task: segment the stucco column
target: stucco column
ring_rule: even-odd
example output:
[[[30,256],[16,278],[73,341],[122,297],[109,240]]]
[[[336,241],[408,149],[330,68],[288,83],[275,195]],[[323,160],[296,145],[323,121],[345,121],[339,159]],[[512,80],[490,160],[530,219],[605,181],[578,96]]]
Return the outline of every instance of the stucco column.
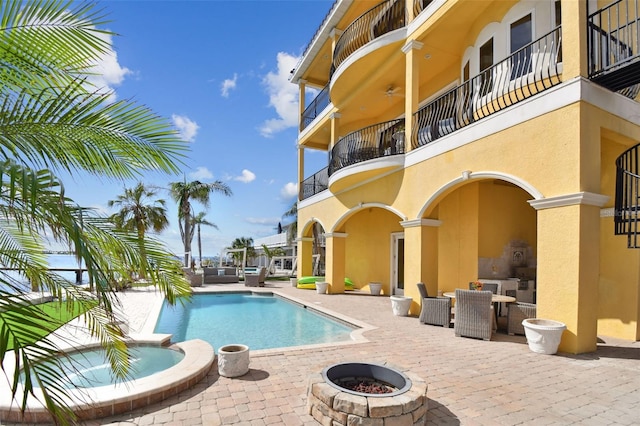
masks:
[[[528,202],[537,210],[538,234],[538,258],[536,287],[537,305],[536,317],[556,320],[565,323],[567,327],[559,347],[559,351],[574,353],[592,352],[596,350],[597,338],[597,323],[599,280],[600,208],[609,197],[598,194],[582,192]]]
[[[412,253],[412,256],[405,256],[404,274],[405,280],[405,296],[413,297],[413,302],[410,309],[411,314],[419,315],[420,305],[421,307],[420,295],[416,285],[419,282],[424,282],[428,290],[429,296],[436,296],[438,291],[437,244],[438,228],[442,222],[438,220],[430,219],[420,219],[416,220],[404,221],[400,223],[404,227],[405,253]]]
[[[331,137],[330,144],[330,149],[338,142],[339,136],[340,122],[341,114],[337,112],[334,112],[330,114]]]
[[[329,284],[328,292],[331,294],[344,293],[345,289],[344,281],[345,277],[345,246],[347,234],[345,233],[325,233],[326,249],[326,257],[325,261],[326,268],[325,275],[325,279]]]
[[[303,237],[297,239],[297,277],[311,276],[313,273],[313,260],[312,256],[313,242],[313,238],[309,237]]]
[[[303,189],[304,175],[304,146],[298,145],[298,173],[298,199],[299,201],[303,199],[303,195],[304,187]]]
[[[587,30],[587,1],[565,0],[561,0],[561,6],[562,44],[563,80],[567,81],[572,78],[579,76],[587,77],[588,73]]]
[[[299,113],[298,117],[299,121],[299,131],[303,131],[303,116],[306,106],[306,80],[301,79],[298,81],[299,93]]]
[[[409,40],[402,48],[406,60],[405,71],[405,125],[405,152],[410,151],[413,132],[415,126],[413,113],[417,111],[419,103],[419,88],[420,60],[422,59],[420,51],[423,47],[423,43],[413,40]]]

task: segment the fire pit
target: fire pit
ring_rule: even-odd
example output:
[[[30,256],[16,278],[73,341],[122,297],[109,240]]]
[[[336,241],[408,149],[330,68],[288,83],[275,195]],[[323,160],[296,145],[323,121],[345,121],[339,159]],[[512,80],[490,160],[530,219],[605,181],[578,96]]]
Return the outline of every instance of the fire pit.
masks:
[[[327,367],[320,373],[310,377],[308,391],[308,412],[320,423],[337,425],[360,424],[363,419],[391,419],[399,424],[421,425],[426,423],[427,403],[427,384],[420,378],[407,372],[403,372],[390,366],[370,363],[341,363]]]

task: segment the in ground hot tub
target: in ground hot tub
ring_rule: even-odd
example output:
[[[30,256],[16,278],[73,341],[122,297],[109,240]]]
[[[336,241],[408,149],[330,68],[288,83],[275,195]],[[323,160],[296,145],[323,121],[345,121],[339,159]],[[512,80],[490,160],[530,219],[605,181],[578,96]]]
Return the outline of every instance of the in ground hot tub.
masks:
[[[335,425],[364,424],[364,419],[388,419],[399,424],[421,425],[426,423],[427,403],[427,385],[425,381],[411,373],[382,364],[353,362],[337,364],[327,367],[320,373],[310,377],[308,391],[308,411],[318,421],[323,424],[330,422]]]

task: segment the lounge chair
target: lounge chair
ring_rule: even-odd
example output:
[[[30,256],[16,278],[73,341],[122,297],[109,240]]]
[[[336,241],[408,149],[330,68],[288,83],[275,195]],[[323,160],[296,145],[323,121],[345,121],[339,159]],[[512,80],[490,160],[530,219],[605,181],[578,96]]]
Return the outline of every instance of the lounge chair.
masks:
[[[454,329],[455,335],[468,337],[479,338],[490,341],[494,323],[492,309],[492,291],[483,291],[456,289],[455,292],[456,299]]]
[[[450,298],[444,297],[429,297],[427,289],[424,283],[416,283],[421,295],[421,310],[419,318],[420,322],[425,324],[438,325],[449,328],[451,324],[451,302]]]
[[[245,286],[252,287],[258,287],[256,286],[264,287],[266,272],[266,267],[260,267],[258,273],[245,273],[244,280]]]

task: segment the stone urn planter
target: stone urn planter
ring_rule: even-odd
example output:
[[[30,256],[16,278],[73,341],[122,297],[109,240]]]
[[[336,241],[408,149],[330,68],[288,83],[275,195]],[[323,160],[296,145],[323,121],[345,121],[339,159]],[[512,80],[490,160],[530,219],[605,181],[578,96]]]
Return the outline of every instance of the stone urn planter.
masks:
[[[382,284],[379,282],[370,282],[369,285],[370,293],[373,295],[380,295]]]
[[[318,294],[327,294],[328,282],[320,281],[315,283],[316,285],[316,290]]]
[[[408,316],[409,310],[412,302],[412,298],[405,296],[401,296],[393,295],[389,298],[391,299],[392,308],[394,315],[399,316]]]
[[[556,354],[563,333],[566,328],[565,324],[561,322],[547,319],[529,318],[522,321],[529,348],[533,352],[544,354]]]
[[[229,344],[219,348],[217,356],[218,360],[218,371],[221,376],[232,378],[241,376],[245,374],[249,371],[249,347],[242,344]]]

